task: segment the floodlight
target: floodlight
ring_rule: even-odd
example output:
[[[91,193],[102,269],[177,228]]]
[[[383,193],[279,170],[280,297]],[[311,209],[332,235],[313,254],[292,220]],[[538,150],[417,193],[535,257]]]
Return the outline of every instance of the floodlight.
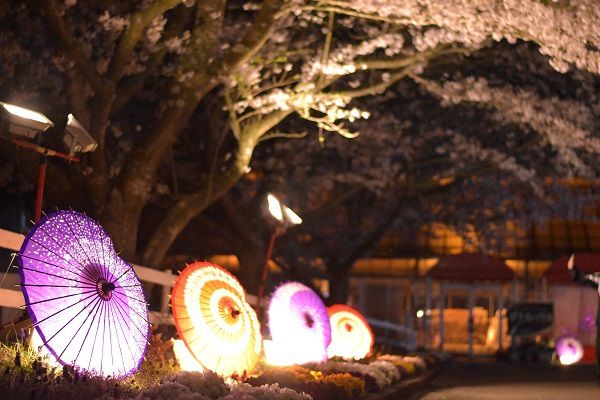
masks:
[[[0,111],[2,112],[3,122],[7,127],[8,133],[15,135],[29,138],[33,138],[38,132],[42,132],[55,125],[54,123],[41,113],[11,104],[0,102]]]
[[[287,225],[288,224],[297,225],[302,223],[302,219],[292,210],[288,207],[282,204],[274,195],[269,193],[267,196],[269,210],[273,217],[277,219],[278,221],[283,222]]]
[[[302,223],[302,219],[293,211],[289,208],[283,205],[283,209],[287,218],[287,220],[291,223],[295,225],[301,224]]]
[[[63,142],[69,147],[71,156],[77,152],[78,153],[93,152],[97,147],[97,143],[89,134],[86,130],[72,114],[68,114],[67,123],[64,133]]]
[[[272,194],[268,194],[267,198],[268,202],[268,205],[270,213],[279,221],[283,221],[283,217],[281,204],[277,198],[273,195]]]

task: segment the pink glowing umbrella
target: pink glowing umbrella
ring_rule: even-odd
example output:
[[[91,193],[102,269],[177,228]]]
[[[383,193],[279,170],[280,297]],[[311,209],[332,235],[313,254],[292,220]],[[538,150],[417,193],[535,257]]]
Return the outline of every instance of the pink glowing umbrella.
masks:
[[[578,362],[582,359],[583,355],[583,347],[580,341],[575,338],[571,336],[563,336],[557,340],[556,345],[556,354],[558,357],[561,364],[565,365],[569,365],[574,364]]]
[[[57,211],[41,219],[27,234],[19,253],[21,286],[28,312],[43,343],[54,357],[63,365],[73,365],[81,369],[106,376],[126,376],[137,370],[145,352],[149,330],[148,310],[141,284],[131,265],[120,258],[115,252],[113,244],[105,230],[89,217],[73,211]]]
[[[318,295],[308,287],[298,282],[289,282],[278,287],[273,294],[270,301],[268,313],[269,326],[274,346],[278,352],[288,352],[285,356],[289,364],[316,361],[323,361],[327,359],[327,348],[331,340],[331,329],[326,307]],[[283,358],[280,353],[279,358]]]
[[[373,346],[374,338],[372,331],[368,323],[361,313],[354,309],[345,305],[337,304],[328,308],[329,315],[332,333],[332,339],[328,349],[328,353],[329,357],[342,357],[348,359],[362,359],[370,354]]]

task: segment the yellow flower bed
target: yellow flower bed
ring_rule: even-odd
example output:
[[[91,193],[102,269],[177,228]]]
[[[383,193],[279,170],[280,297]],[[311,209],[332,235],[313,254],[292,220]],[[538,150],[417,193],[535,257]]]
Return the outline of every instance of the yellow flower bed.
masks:
[[[348,373],[344,373],[342,374],[333,374],[325,376],[321,378],[321,382],[330,383],[342,388],[346,393],[349,397],[353,397],[362,396],[365,391],[365,384],[363,380],[359,378],[353,376]]]
[[[416,368],[414,364],[409,362],[403,361],[398,361],[394,363],[394,364],[403,368],[410,375],[414,374],[416,372]]]

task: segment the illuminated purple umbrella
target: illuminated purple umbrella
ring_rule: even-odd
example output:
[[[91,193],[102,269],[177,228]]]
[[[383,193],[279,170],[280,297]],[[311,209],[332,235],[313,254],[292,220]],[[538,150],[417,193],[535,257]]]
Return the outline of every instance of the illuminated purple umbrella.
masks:
[[[147,344],[149,329],[148,310],[141,284],[131,265],[120,258],[116,253],[112,242],[105,230],[89,217],[73,211],[57,211],[41,219],[28,233],[19,253],[21,285],[28,312],[39,335],[51,354],[63,365],[73,365],[81,369],[106,376],[125,376],[135,372],[141,363]]]
[[[331,340],[331,330],[329,317],[326,307],[318,295],[308,287],[298,282],[289,282],[278,287],[271,297],[268,313],[269,327],[272,338],[272,343],[268,345],[269,349],[265,348],[266,352],[272,352],[266,358],[277,359],[276,364],[297,364],[313,361],[322,361],[327,359],[327,348]]]

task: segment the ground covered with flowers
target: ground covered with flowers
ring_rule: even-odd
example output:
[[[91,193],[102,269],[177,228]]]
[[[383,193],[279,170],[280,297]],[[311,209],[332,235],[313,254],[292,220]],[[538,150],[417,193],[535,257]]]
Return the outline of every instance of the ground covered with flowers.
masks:
[[[406,357],[394,355],[384,355],[367,361],[355,362],[332,360],[322,363],[284,367],[262,366],[256,375],[242,379],[224,379],[211,372],[182,372],[171,362],[165,363],[147,360],[136,374],[124,380],[94,376],[65,367],[54,368],[32,351],[21,347],[0,345],[0,363],[2,370],[0,381],[0,392],[5,400],[39,399],[50,400],[80,399],[99,400],[126,399],[147,400],[229,400],[239,399],[328,400],[359,398],[368,394],[375,393],[435,366],[438,361],[432,357]]]
[[[21,344],[0,345],[0,397],[4,400],[65,400],[69,399],[104,400],[122,399],[149,400],[267,400],[271,399],[290,400],[320,400],[353,399],[373,395],[438,366],[439,358],[428,355],[416,356],[376,355],[362,361],[348,361],[340,359],[333,359],[326,362],[282,367],[263,364],[251,375],[234,379],[224,379],[211,372],[187,372],[181,371],[173,355],[169,340],[164,340],[157,334],[151,338],[146,358],[137,373],[127,379],[105,378],[84,373],[68,367],[55,367],[33,350]]]

